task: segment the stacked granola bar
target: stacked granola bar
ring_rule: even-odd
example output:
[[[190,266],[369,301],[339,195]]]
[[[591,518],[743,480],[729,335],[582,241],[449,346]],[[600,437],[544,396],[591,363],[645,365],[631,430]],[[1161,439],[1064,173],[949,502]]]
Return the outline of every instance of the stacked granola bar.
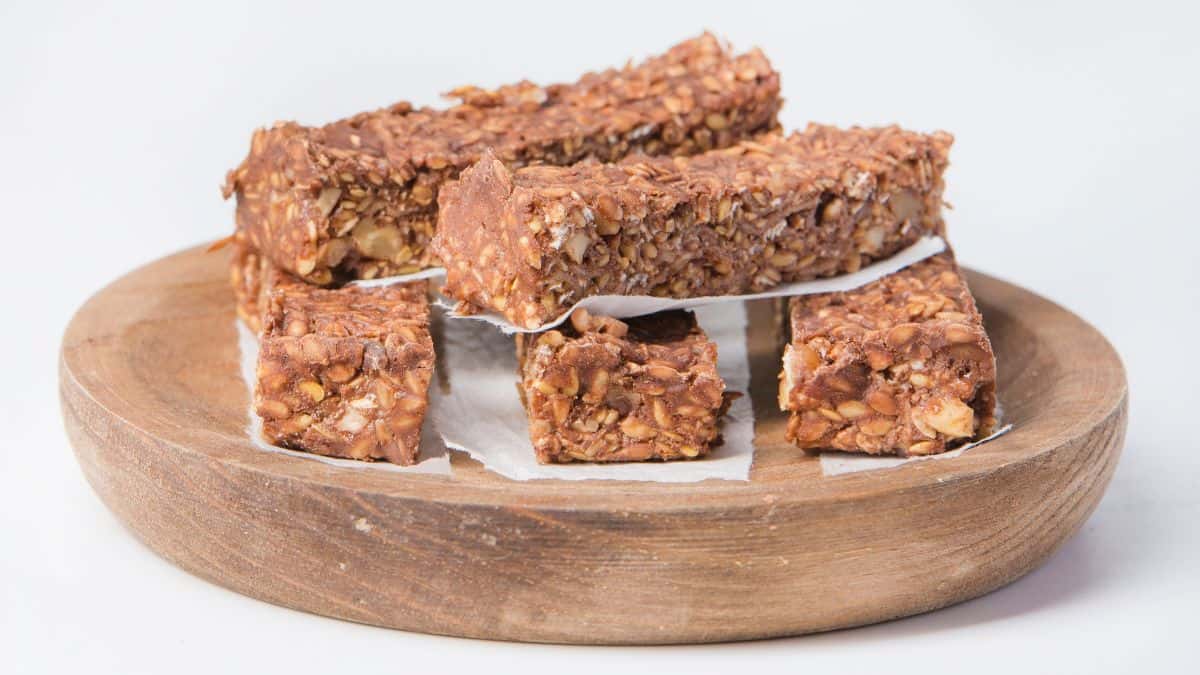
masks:
[[[428,248],[436,223],[440,187],[489,151],[512,167],[539,164],[566,165],[585,159],[615,161],[629,154],[684,155],[727,145],[775,127],[779,105],[779,77],[759,50],[735,55],[708,33],[634,66],[587,74],[575,83],[541,87],[525,81],[490,91],[464,86],[449,92],[462,102],[448,110],[416,109],[406,102],[315,128],[285,122],[255,133],[247,159],[227,176],[224,194],[237,197],[236,223],[253,247],[282,269],[322,286],[346,278],[368,279],[416,270],[433,262]]]
[[[566,323],[544,330],[585,297],[604,294],[691,298],[754,293],[792,282],[842,275],[895,254],[926,236],[945,236],[941,207],[951,137],[887,127],[842,129],[818,124],[787,135],[778,132],[779,76],[758,50],[736,55],[707,33],[634,66],[587,74],[574,83],[541,87],[525,81],[490,91],[465,86],[450,93],[461,102],[447,110],[417,109],[403,103],[315,128],[286,122],[255,133],[248,158],[227,176],[225,195],[237,197],[232,278],[240,316],[262,339],[254,401],[269,440],[320,455],[414,463],[434,361],[425,282],[376,287],[346,284],[443,264],[447,275],[442,292],[457,301],[460,313],[492,312],[530,333],[518,336],[519,387],[535,456],[543,463],[696,459],[720,442],[720,421],[731,397],[717,371],[717,348],[689,312],[674,311],[618,320],[575,309]],[[988,433],[995,425],[995,361],[982,321],[952,254],[948,251],[853,291],[794,297],[788,304],[790,340],[781,357],[779,406],[790,415],[786,437],[799,448],[907,455],[938,453]]]
[[[889,256],[928,234],[941,234],[942,176],[951,139],[944,132],[927,136],[894,128],[844,130],[814,125],[790,136],[766,135],[695,156],[670,158],[635,156],[614,164],[583,163],[568,167],[535,166],[512,171],[494,156],[486,156],[445,189],[441,197],[440,226],[432,247],[447,263],[446,293],[460,300],[462,312],[495,310],[520,327],[533,328],[545,323],[585,296],[603,294],[648,294],[682,298],[756,292],[784,283],[856,271],[863,263]]]

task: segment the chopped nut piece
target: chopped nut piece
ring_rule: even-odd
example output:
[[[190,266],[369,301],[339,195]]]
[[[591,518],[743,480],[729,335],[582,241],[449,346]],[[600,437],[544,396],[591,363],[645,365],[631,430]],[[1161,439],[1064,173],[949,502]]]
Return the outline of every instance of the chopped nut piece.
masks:
[[[579,263],[583,262],[584,255],[590,245],[591,241],[587,234],[582,232],[576,232],[568,238],[564,246],[569,256],[574,262]],[[540,261],[538,267],[540,270]]]
[[[700,457],[719,441],[718,422],[730,396],[716,370],[716,350],[688,312],[668,312],[621,321],[576,310],[569,325],[538,335],[517,335],[517,350],[520,363],[522,399],[528,413],[530,434],[539,462],[548,463],[580,461],[603,462],[684,459]]]
[[[586,162],[567,167],[540,165],[511,170],[503,156],[488,154],[440,192],[439,227],[431,246],[448,267],[444,292],[460,301],[460,312],[499,311],[511,324],[537,329],[584,296],[605,294],[685,297],[759,292],[783,283],[853,272],[867,262],[888,257],[926,235],[942,234],[942,176],[951,139],[946,133],[920,134],[893,128],[842,130],[816,125],[785,138],[772,134],[700,155],[673,158],[633,156],[614,164]],[[577,214],[596,214],[606,209],[624,214],[620,229]],[[917,314],[941,310],[922,300]],[[494,251],[487,265],[477,264],[483,250]],[[530,251],[536,252],[537,266],[526,264]]]
[[[539,164],[569,165],[587,157],[611,162],[632,153],[652,155],[684,155],[726,145],[776,127],[779,105],[779,77],[758,49],[736,56],[708,33],[637,65],[586,74],[577,83],[541,87],[526,81],[489,91],[466,85],[449,92],[461,102],[448,110],[416,109],[406,102],[315,128],[288,122],[255,132],[247,160],[226,175],[225,196],[237,195],[237,223],[252,245],[283,269],[320,285],[348,278],[375,278],[435,264],[428,245],[434,229],[439,189],[491,149],[511,167]],[[337,260],[317,256],[327,241],[346,235],[370,217],[380,232],[356,237],[359,247]],[[616,204],[601,211],[609,233],[622,214]],[[678,99],[675,112],[663,108],[663,96],[683,91],[693,92]],[[564,252],[577,255],[583,252],[576,243]],[[541,232],[541,224],[528,222],[530,231]],[[705,88],[704,80],[719,85],[716,90]],[[703,141],[690,132],[703,130]]]
[[[995,425],[995,361],[977,309],[951,253],[943,253],[854,291],[797,297],[790,301],[791,342],[785,350],[780,393],[781,409],[792,412],[786,433],[790,441],[805,449],[829,449],[876,454],[920,455],[940,453],[965,441],[989,434]],[[948,307],[953,316],[949,320],[925,311],[926,306]],[[916,321],[909,307],[915,303],[923,307]]]

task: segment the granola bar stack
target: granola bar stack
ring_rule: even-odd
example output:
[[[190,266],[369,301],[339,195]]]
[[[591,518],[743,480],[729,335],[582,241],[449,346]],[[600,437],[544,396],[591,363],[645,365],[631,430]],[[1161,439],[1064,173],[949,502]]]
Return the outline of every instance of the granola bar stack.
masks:
[[[460,312],[495,312],[517,326],[535,330],[591,294],[650,295],[686,298],[754,293],[785,283],[844,274],[891,255],[929,235],[945,236],[941,205],[951,137],[946,133],[920,134],[893,127],[871,129],[813,126],[790,135],[767,134],[694,156],[668,158],[632,156],[618,162],[512,168],[487,155],[441,192],[439,230],[431,247],[447,263],[445,293],[459,300]],[[779,406],[791,415],[787,437],[801,448],[906,455],[938,453],[990,432],[994,425],[994,358],[979,314],[951,253],[945,253],[852,292],[793,297],[789,308],[792,340],[783,357]],[[538,455],[548,461],[691,457],[661,438],[704,453],[709,446],[679,432],[691,412],[709,424],[703,434],[715,439],[716,397],[697,394],[690,399],[669,387],[631,406],[613,407],[613,396],[592,394],[578,362],[594,363],[608,355],[607,373],[649,371],[612,337],[578,328],[544,333],[522,361],[522,386]],[[707,366],[672,364],[674,371],[685,374]],[[686,383],[680,389],[698,393],[704,387]]]
[[[458,300],[460,313],[491,312],[530,332],[517,338],[519,385],[535,454],[543,463],[696,459],[720,441],[720,421],[731,397],[717,371],[717,349],[690,313],[677,311],[619,320],[577,310],[556,329],[539,330],[587,296],[605,294],[690,298],[759,292],[782,284],[852,273],[930,236],[945,236],[941,207],[951,136],[892,128],[843,128],[815,125],[789,135],[778,132],[779,77],[759,50],[737,55],[707,33],[636,65],[584,75],[575,83],[541,87],[525,81],[490,91],[464,86],[450,92],[460,103],[442,111],[401,104],[315,128],[286,122],[255,133],[246,161],[228,174],[224,194],[237,197],[232,277],[241,318],[262,336],[254,405],[270,441],[296,449],[341,457],[414,463],[434,360],[425,283],[367,287],[348,283],[445,266],[444,294]],[[995,363],[978,311],[950,252],[853,291],[793,298],[788,309],[791,339],[782,356],[779,406],[790,415],[787,437],[799,447],[906,455],[942,452],[993,428]]]
[[[447,110],[417,109],[405,102],[315,128],[286,122],[255,132],[247,158],[226,176],[225,197],[237,197],[232,279],[241,319],[261,335],[254,405],[270,442],[323,455],[414,463],[434,357],[428,326],[429,307],[424,283],[367,288],[347,282],[406,273],[439,264],[429,244],[438,226],[438,193],[484,155],[509,167],[617,161],[626,156],[682,156],[728,146],[777,127],[776,114],[780,106],[778,75],[759,50],[737,55],[707,33],[638,64],[584,75],[576,83],[540,86],[525,81],[490,91],[464,86],[449,93],[460,102]],[[715,374],[715,349],[692,324],[674,347],[636,328],[624,343],[658,374],[670,364],[705,362],[710,372],[687,375],[705,405],[721,407],[724,386]],[[663,450],[665,437],[644,456],[698,456],[715,433],[701,430]],[[629,416],[631,403],[620,402],[605,410],[621,410],[621,423],[634,431],[645,410]],[[637,390],[679,389],[682,383],[638,384]],[[642,458],[637,451],[600,453],[601,458]],[[569,421],[585,429],[598,429],[601,421],[574,418]],[[596,367],[583,369],[589,386],[597,387]],[[548,406],[554,420],[563,403]]]

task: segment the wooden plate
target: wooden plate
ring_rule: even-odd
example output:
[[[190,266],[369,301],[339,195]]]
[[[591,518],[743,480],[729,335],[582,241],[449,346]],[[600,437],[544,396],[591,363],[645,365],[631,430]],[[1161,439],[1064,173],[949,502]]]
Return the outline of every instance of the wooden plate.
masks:
[[[86,477],[105,503],[147,546],[193,574],[259,599],[319,614],[405,630],[508,640],[578,643],[663,643],[725,641],[798,634],[870,623],[928,611],[987,593],[1031,571],[1077,530],[1099,501],[1117,463],[1127,422],[1127,387],[1120,359],[1102,336],[1074,315],[1020,288],[978,273],[970,279],[988,324],[1000,364],[1000,397],[1013,432],[957,458],[913,463],[894,469],[824,478],[817,459],[789,449],[783,441],[784,418],[774,405],[779,357],[770,328],[750,330],[757,452],[750,482],[677,483],[510,481],[455,453],[453,478],[348,469],[255,449],[245,437],[247,395],[239,372],[232,296],[226,281],[227,255],[195,248],[142,267],[96,294],[76,315],[64,336],[59,377],[65,424]],[[751,324],[769,327],[769,306],[751,305]]]

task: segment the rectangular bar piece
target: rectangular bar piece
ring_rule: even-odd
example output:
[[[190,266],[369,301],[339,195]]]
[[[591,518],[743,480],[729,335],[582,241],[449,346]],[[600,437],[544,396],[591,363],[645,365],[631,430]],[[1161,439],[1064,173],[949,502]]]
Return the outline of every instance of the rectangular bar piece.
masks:
[[[314,129],[287,122],[255,133],[248,157],[226,177],[225,196],[237,195],[236,221],[253,246],[278,266],[313,283],[327,285],[340,277],[371,278],[414,271],[434,262],[427,247],[437,218],[436,199],[442,184],[479,159],[487,148],[512,167],[535,163],[570,164],[588,157],[611,162],[629,153],[688,154],[723,146],[777,126],[776,114],[780,106],[778,75],[758,49],[737,56],[707,33],[640,64],[585,75],[576,83],[540,87],[527,81],[490,91],[465,86],[449,93],[462,102],[447,110],[415,109],[405,102]]]
[[[995,358],[967,283],[950,253],[942,253],[854,291],[794,297],[790,302],[791,341],[784,351],[779,397],[780,408],[792,412],[786,433],[789,440],[804,449],[829,449],[873,454],[926,455],[943,452],[959,444],[991,434],[995,426]]]
[[[434,366],[434,351],[428,327],[429,306],[426,281],[384,287],[325,289],[307,284],[266,263],[251,250],[235,244],[233,282],[239,302],[239,315],[253,328],[255,315],[261,331],[254,398],[255,411],[263,419],[263,432],[268,441],[281,446],[322,455],[363,460],[384,460],[405,466],[417,462],[420,431],[428,405],[427,391]]]
[[[771,135],[693,157],[657,158],[633,157],[614,165],[585,163],[570,167],[535,166],[512,171],[494,157],[486,157],[441,192],[439,230],[432,247],[447,265],[445,292],[460,301],[460,312],[496,310],[514,324],[528,329],[542,325],[585,296],[604,294],[690,297],[760,292],[782,283],[853,272],[863,264],[892,255],[927,234],[942,234],[942,179],[952,138],[946,133],[918,134],[894,127],[844,130],[815,125],[785,138]]]
[[[673,311],[620,321],[576,311],[569,325],[538,334],[517,335],[517,347],[521,378],[519,390],[528,415],[530,434],[538,460],[543,463],[596,462],[690,459],[705,455],[719,441],[718,420],[728,405],[724,383],[716,371],[717,351],[689,312]]]

